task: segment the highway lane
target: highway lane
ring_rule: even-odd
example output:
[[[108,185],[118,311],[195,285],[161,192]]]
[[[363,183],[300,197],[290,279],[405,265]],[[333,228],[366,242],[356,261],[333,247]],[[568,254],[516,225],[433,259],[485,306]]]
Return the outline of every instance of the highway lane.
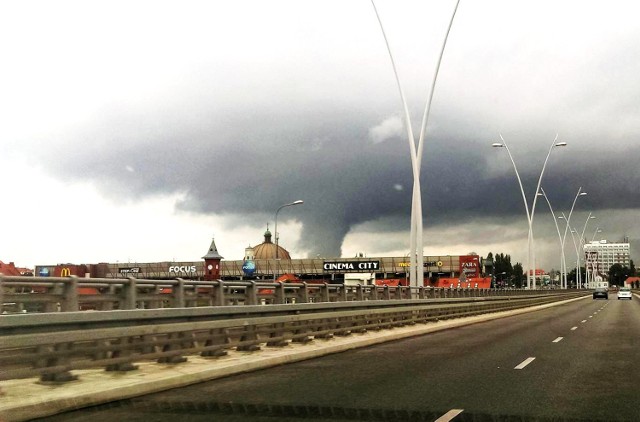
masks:
[[[515,417],[519,420],[638,420],[640,413],[640,366],[634,363],[640,340],[640,307],[637,298],[632,301],[617,301],[613,294],[610,301],[585,299],[567,305],[437,333],[213,381],[121,402],[52,417],[44,420],[85,420],[88,416],[96,422],[117,419],[154,421],[208,420],[215,414],[215,420],[297,420],[296,414],[320,420],[358,419],[363,420],[434,420],[450,411],[461,412],[454,420],[493,420],[497,417]],[[262,417],[251,412],[260,407],[276,417]]]

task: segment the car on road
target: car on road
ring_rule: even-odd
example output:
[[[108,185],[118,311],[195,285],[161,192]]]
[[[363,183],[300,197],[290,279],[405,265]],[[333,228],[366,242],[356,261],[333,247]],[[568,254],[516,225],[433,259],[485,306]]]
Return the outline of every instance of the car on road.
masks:
[[[593,299],[602,298],[609,300],[608,299],[608,289],[604,287],[598,287],[594,290],[593,295]]]
[[[632,294],[630,288],[626,287],[621,287],[618,292],[617,295],[618,300],[623,299],[627,299],[632,300]]]

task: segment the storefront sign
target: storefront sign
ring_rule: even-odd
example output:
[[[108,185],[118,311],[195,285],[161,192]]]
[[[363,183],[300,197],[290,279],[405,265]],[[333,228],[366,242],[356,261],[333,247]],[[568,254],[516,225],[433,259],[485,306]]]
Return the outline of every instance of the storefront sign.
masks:
[[[323,270],[331,272],[334,271],[375,271],[379,269],[379,261],[325,261],[323,264]]]

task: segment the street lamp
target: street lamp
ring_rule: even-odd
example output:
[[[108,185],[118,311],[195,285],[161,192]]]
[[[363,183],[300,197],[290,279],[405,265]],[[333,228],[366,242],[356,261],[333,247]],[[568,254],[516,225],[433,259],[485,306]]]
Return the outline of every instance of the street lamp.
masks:
[[[528,265],[530,269],[533,265],[533,275],[531,278],[531,269],[528,270],[527,275],[527,284],[529,289],[536,288],[535,267],[535,255],[533,251],[533,231],[532,227],[535,210],[535,206],[537,201],[537,195],[534,194],[533,205],[532,203],[531,214],[529,211],[527,200],[517,168],[507,144],[501,134],[500,135],[501,143],[493,143],[492,147],[500,148],[504,147],[508,153],[514,168],[518,181],[525,206],[529,228],[528,239]],[[536,193],[540,190],[541,182],[546,166],[552,150],[556,147],[563,147],[568,144],[565,142],[557,142],[557,134],[550,147],[541,171],[536,189]]]
[[[574,232],[577,237],[577,230],[573,229],[569,229],[571,230],[571,235],[576,253],[576,288],[579,289],[580,287],[581,280],[580,273],[580,256],[579,252],[578,245],[574,236]]]
[[[597,259],[597,253],[596,256],[596,262],[592,264],[592,281],[595,281],[595,276],[600,266]],[[595,239],[595,237],[597,233],[601,233],[602,231],[603,230],[598,227],[597,227],[594,232],[591,241],[593,243]]]
[[[411,254],[410,265],[410,283],[412,287],[422,286],[424,282],[424,270],[423,263],[424,257],[422,201],[420,183],[420,176],[424,145],[424,140],[436,82],[445,47],[460,0],[457,0],[443,41],[433,77],[429,94],[424,110],[417,147],[415,141],[407,101],[404,94],[389,43],[379,14],[374,1],[370,0],[380,26],[381,31],[386,44],[403,107],[405,122],[405,128],[407,132],[413,176],[413,184],[411,218],[410,245]]]
[[[560,282],[562,289],[562,272],[565,265],[565,259],[563,250],[562,246],[563,246],[562,238],[557,221],[557,219],[553,210],[550,202],[544,191],[541,186],[540,191],[537,195],[539,196],[543,196],[548,204],[550,210],[553,218],[559,239],[562,254],[561,255],[561,265],[560,269],[561,273]]]
[[[592,237],[591,242],[594,242],[595,241],[595,237],[597,233],[601,233],[603,231],[598,227],[597,227]]]
[[[584,234],[586,230],[587,225],[590,219],[595,219],[596,217],[591,215],[593,214],[590,212],[587,218],[583,227],[583,230],[581,234],[580,241],[579,243],[582,249],[583,254],[584,252],[584,246],[586,243],[586,239],[584,238]],[[589,280],[589,274],[587,270],[586,275],[587,279],[586,281],[588,286]],[[586,260],[585,262],[585,268],[586,266]]]
[[[275,261],[273,279],[276,280],[278,255],[279,249],[278,243],[279,239],[277,229],[277,221],[279,212],[282,208],[297,205],[303,204],[305,202],[302,200],[296,200],[294,202],[282,205],[276,210],[275,217],[274,233],[275,239]]]
[[[582,187],[580,187],[574,199],[568,218],[563,213],[561,217],[558,217],[559,219],[562,218],[566,220],[566,225],[564,235],[562,241],[562,253],[564,257],[564,250],[566,239],[567,232],[569,228],[570,223],[570,219],[575,206],[577,200],[579,196],[585,196],[588,194],[582,191]],[[564,278],[565,287],[568,287],[567,281],[566,266],[566,261],[565,259]]]
[[[592,213],[590,212],[585,222],[581,236],[582,243],[586,243],[586,240],[583,240],[582,239],[584,239],[584,234],[586,230],[587,225],[590,219],[595,219],[596,217],[597,216],[592,216]]]

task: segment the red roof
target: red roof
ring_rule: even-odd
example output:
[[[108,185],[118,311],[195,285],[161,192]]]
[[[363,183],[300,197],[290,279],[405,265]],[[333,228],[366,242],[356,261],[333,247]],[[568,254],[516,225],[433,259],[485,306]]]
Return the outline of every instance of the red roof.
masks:
[[[10,264],[3,263],[5,262],[0,261],[0,273],[6,276],[20,276],[21,274],[20,269],[16,268],[13,262],[8,263]]]

